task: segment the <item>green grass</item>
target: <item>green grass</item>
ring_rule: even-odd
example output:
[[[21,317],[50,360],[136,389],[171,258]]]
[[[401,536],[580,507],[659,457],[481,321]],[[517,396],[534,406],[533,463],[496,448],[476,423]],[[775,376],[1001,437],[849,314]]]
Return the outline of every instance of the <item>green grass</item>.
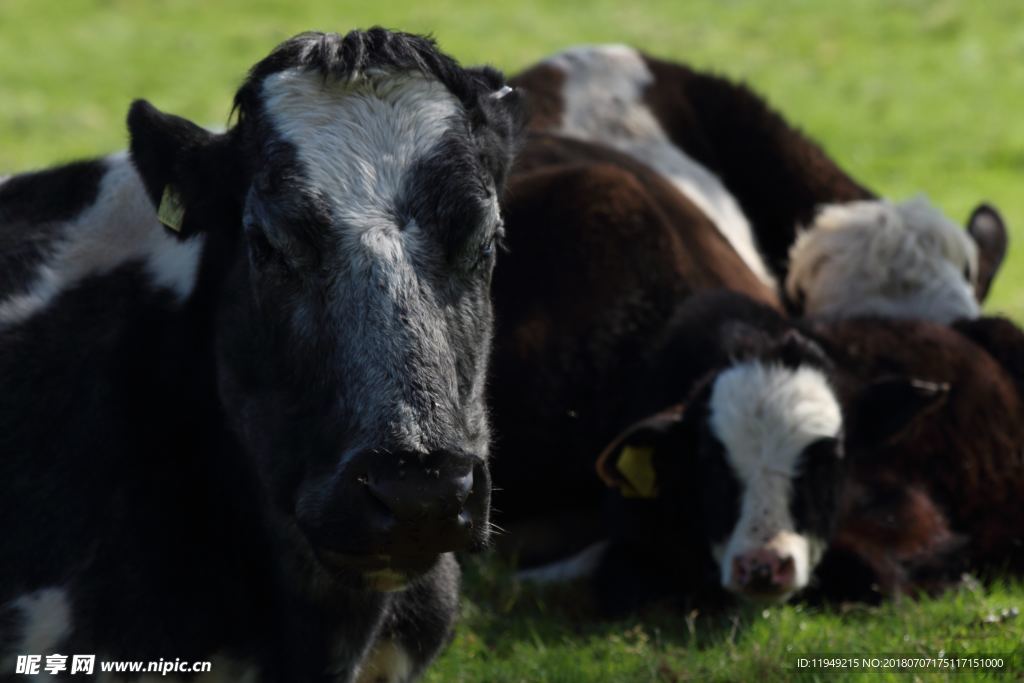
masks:
[[[984,589],[970,583],[937,599],[904,600],[875,607],[856,604],[817,609],[794,604],[781,608],[740,608],[716,614],[678,614],[659,607],[627,620],[605,621],[595,618],[581,587],[568,586],[544,591],[531,590],[515,582],[509,572],[494,560],[468,562],[462,625],[454,645],[432,670],[427,680],[433,683],[471,682],[512,683],[593,681],[644,682],[818,680],[915,680],[906,674],[872,674],[799,671],[797,658],[839,654],[874,657],[884,655],[930,657],[968,653],[1000,654],[1006,658],[1006,671],[977,674],[918,673],[927,680],[1024,679],[1024,615],[1014,616],[1024,608],[1024,584],[998,584]]]
[[[435,34],[444,48],[466,63],[487,61],[512,72],[558,49],[581,42],[624,42],[747,80],[827,147],[853,174],[879,192],[897,198],[924,191],[954,218],[965,218],[977,200],[987,199],[1000,206],[1015,238],[1024,222],[1024,3],[1014,0],[847,0],[843,2],[702,0],[649,2],[537,0],[487,4],[465,0],[398,0],[376,3],[318,0],[314,2],[105,0],[0,0],[0,174],[124,148],[124,116],[131,98],[146,97],[160,107],[210,125],[226,122],[230,99],[246,68],[286,36],[309,28],[339,30],[376,24]],[[454,645],[433,670],[430,681],[769,680],[790,676],[793,659],[801,653],[1002,653],[1024,648],[1024,617],[987,624],[985,617],[1009,606],[1024,609],[1024,586],[1019,584],[872,609],[818,612],[797,607],[716,617],[649,614],[642,620],[596,622],[573,591],[537,595],[494,577],[493,563],[472,568],[463,624]],[[993,292],[989,307],[1024,321],[1024,241],[1017,238]]]

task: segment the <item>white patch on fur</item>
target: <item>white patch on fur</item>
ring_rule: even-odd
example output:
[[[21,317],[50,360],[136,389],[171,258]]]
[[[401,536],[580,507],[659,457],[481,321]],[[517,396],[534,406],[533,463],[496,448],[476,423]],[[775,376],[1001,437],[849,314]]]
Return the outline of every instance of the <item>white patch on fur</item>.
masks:
[[[544,565],[517,572],[516,577],[519,581],[544,584],[568,582],[589,577],[594,573],[608,548],[609,542],[605,540],[591,544],[576,554],[565,559]]]
[[[14,670],[16,656],[20,654],[51,654],[72,631],[72,613],[66,590],[54,587],[37,590],[21,596],[9,603],[7,609],[11,610],[16,621],[13,625],[16,634],[20,631],[20,638],[11,651],[0,653],[0,664],[4,671],[10,672]]]
[[[392,640],[381,640],[374,647],[364,662],[357,678],[357,683],[406,683],[412,680],[414,668],[413,660],[403,646]]]
[[[977,247],[965,230],[954,224],[924,198],[919,197],[900,203],[885,201],[862,201],[825,206],[810,227],[801,232],[790,251],[790,267],[785,288],[789,297],[804,302],[804,313],[834,317],[865,315],[923,318],[945,323],[961,318],[975,318],[981,313],[973,290],[978,272]]]
[[[843,424],[840,404],[822,371],[807,367],[792,368],[749,362],[733,366],[719,375],[714,384],[710,401],[710,428],[725,448],[725,455],[742,487],[739,521],[726,543],[713,549],[720,566],[722,586],[731,585],[733,558],[756,549],[770,549],[794,559],[796,591],[806,586],[824,548],[822,541],[798,534],[790,512],[793,479],[797,476],[797,463],[805,447],[822,438],[839,436]]]
[[[52,247],[51,254],[39,267],[31,284],[23,291],[0,301],[0,327],[20,323],[43,311],[60,295],[88,277],[106,274],[125,264],[136,262],[143,265],[154,286],[171,291],[180,303],[190,295],[195,285],[202,246],[202,236],[197,236],[183,242],[166,233],[166,229],[157,221],[155,210],[134,167],[124,153],[106,158],[107,171],[102,179],[96,201],[66,225]]]
[[[736,200],[717,176],[674,145],[644,101],[645,90],[655,80],[638,51],[625,46],[579,46],[549,58],[546,63],[565,73],[564,111],[559,134],[609,145],[650,166],[665,176],[710,219],[746,264],[762,282],[774,289],[776,282],[757,247],[752,228]]]
[[[456,98],[441,83],[413,74],[377,74],[372,77],[362,76],[346,81],[328,79],[303,69],[291,69],[274,74],[265,79],[263,89],[266,110],[279,134],[294,145],[312,184],[331,200],[336,216],[351,226],[367,230],[385,225],[395,230],[394,209],[407,173],[415,162],[432,150],[442,136],[453,124],[452,118],[462,109]]]

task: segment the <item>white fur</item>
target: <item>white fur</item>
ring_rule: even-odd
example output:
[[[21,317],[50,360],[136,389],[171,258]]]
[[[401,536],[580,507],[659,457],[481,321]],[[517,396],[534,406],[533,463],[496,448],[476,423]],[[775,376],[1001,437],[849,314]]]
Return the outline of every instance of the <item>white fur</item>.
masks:
[[[198,236],[183,242],[168,234],[157,220],[155,211],[133,166],[125,154],[106,158],[107,171],[102,179],[96,201],[66,225],[52,246],[50,255],[39,267],[31,284],[23,291],[0,301],[0,327],[20,323],[45,310],[61,294],[88,277],[106,274],[123,265],[135,262],[143,265],[154,286],[171,291],[180,302],[186,299],[195,285],[203,238]]]
[[[376,644],[364,663],[357,679],[357,683],[406,683],[411,680],[414,669],[413,661],[403,646],[393,640],[382,640]]]
[[[607,540],[594,543],[572,556],[549,564],[517,572],[516,577],[520,581],[544,584],[555,583],[562,583],[589,577],[595,572],[609,545]]]
[[[632,156],[663,174],[712,221],[746,264],[762,282],[774,289],[776,282],[757,247],[751,226],[736,200],[717,176],[674,145],[644,101],[644,91],[655,79],[637,50],[624,46],[579,46],[552,57],[545,63],[565,73],[563,118],[558,133],[568,136],[606,144]]]
[[[726,457],[742,486],[739,521],[725,545],[714,548],[724,586],[731,585],[733,559],[744,553],[759,549],[774,549],[783,557],[790,555],[795,563],[795,590],[805,587],[823,551],[823,541],[798,534],[789,510],[797,462],[804,449],[818,439],[838,436],[842,429],[842,415],[838,401],[827,379],[819,370],[807,367],[792,369],[782,366],[748,362],[731,367],[716,378],[710,401],[710,428],[726,449]]]
[[[72,628],[72,613],[67,593],[63,588],[49,587],[20,596],[7,605],[16,613],[17,622],[13,624],[15,629],[20,629],[20,638],[11,651],[0,653],[0,664],[7,673],[14,671],[17,655],[52,654],[64,639],[70,635]]]
[[[313,185],[331,199],[336,216],[353,228],[367,230],[394,225],[394,206],[407,173],[413,164],[428,153],[453,123],[452,118],[461,110],[458,101],[441,83],[419,76],[407,74],[383,74],[346,81],[329,80],[303,69],[291,69],[274,74],[265,79],[263,86],[265,106],[278,133],[297,147],[299,157]]]
[[[869,314],[893,317],[916,317],[947,323],[959,318],[974,318],[980,313],[974,290],[978,269],[978,249],[965,230],[951,222],[924,198],[919,197],[900,203],[885,201],[861,201],[824,207],[811,226],[799,235],[790,252],[790,267],[786,285],[787,294],[796,301],[803,297],[805,313],[834,317],[846,317]]]

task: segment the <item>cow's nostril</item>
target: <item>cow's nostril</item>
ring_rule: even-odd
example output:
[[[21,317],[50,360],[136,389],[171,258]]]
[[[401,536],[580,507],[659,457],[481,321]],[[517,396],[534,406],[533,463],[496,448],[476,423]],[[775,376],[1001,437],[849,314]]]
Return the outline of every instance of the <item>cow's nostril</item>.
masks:
[[[457,478],[454,483],[455,487],[454,492],[458,507],[458,512],[461,513],[466,501],[473,491],[473,482],[474,478],[472,468],[464,476]]]
[[[408,468],[399,473],[390,472],[372,475],[367,484],[368,492],[400,522],[416,522],[424,520],[454,520],[460,516],[473,489],[474,479],[472,467],[442,469],[438,468],[424,468],[419,470]]]
[[[788,556],[783,558],[776,569],[774,576],[774,580],[776,584],[782,587],[786,587],[793,583],[795,575],[795,562],[793,556]]]

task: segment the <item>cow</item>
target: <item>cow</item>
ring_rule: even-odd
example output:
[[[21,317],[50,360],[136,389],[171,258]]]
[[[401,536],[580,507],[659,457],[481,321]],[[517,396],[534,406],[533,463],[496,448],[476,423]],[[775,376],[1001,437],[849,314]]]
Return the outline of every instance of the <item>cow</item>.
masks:
[[[456,614],[459,573],[451,551],[483,547],[489,538],[488,419],[484,404],[484,382],[492,333],[490,277],[503,229],[499,200],[523,120],[520,97],[491,67],[463,68],[427,38],[377,28],[345,34],[305,33],[285,41],[252,68],[234,98],[235,123],[217,134],[137,100],[129,110],[130,153],[12,177],[0,187],[0,398],[0,666],[13,676],[15,655],[89,652],[101,660],[207,660],[214,668],[194,680],[337,681],[414,680],[447,640]]]
[[[689,601],[733,595],[758,603],[782,602],[803,591],[816,598],[866,600],[948,586],[965,572],[1024,571],[1024,397],[1020,361],[1024,348],[1024,332],[1003,318],[977,318],[946,326],[929,321],[880,318],[794,322],[757,303],[731,293],[711,292],[692,298],[681,307],[660,350],[663,361],[622,391],[628,395],[656,391],[666,382],[680,382],[676,406],[644,417],[615,439],[598,460],[599,474],[617,490],[609,541],[570,563],[578,572],[591,572],[600,603],[611,613],[635,608],[650,600],[669,597]],[[533,572],[546,578],[567,570],[554,566]]]
[[[538,63],[513,78],[513,82],[528,93],[531,107],[530,129],[606,145],[631,156],[658,171],[703,212],[707,219],[689,229],[704,229],[709,221],[737,252],[746,266],[767,286],[778,289],[793,312],[840,317],[867,314],[926,318],[943,322],[976,316],[1006,251],[1007,233],[1000,214],[989,204],[978,205],[962,231],[923,197],[897,202],[880,198],[831,159],[819,145],[796,129],[751,89],[716,75],[646,55],[628,46],[608,45],[571,48]]]

